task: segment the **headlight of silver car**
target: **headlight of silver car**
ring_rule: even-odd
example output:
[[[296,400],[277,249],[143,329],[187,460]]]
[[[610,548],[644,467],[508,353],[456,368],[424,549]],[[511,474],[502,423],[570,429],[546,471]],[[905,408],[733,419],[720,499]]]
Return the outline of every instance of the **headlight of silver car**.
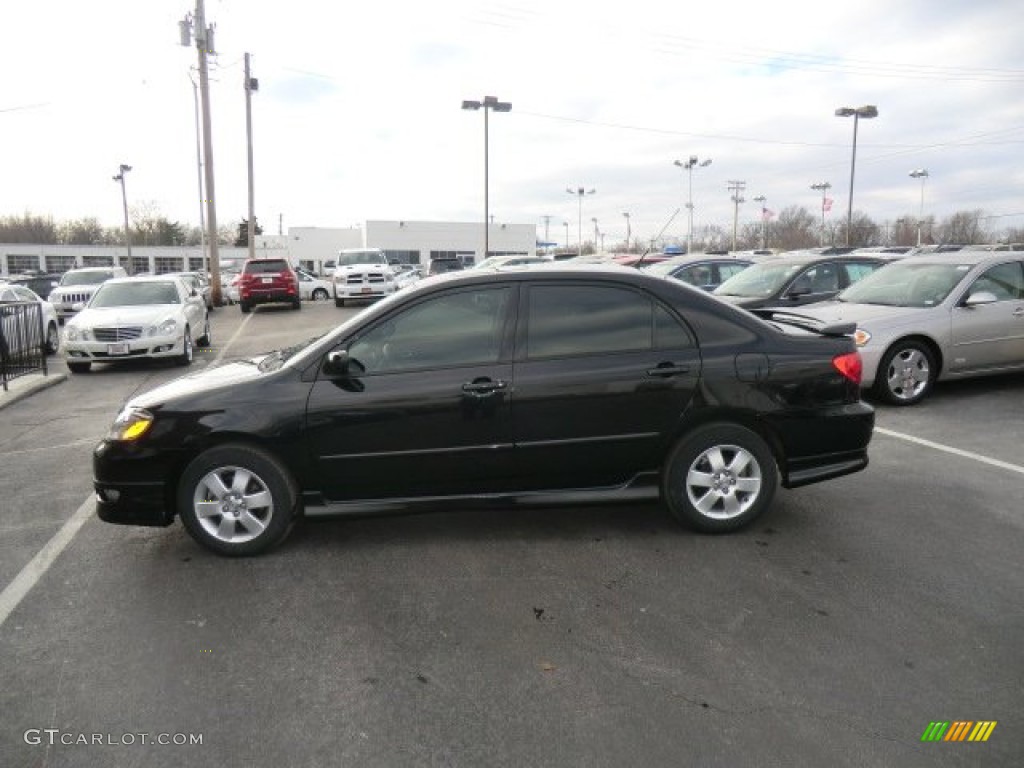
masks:
[[[149,429],[153,421],[153,414],[141,408],[126,406],[118,415],[108,431],[107,440],[129,442],[141,438]]]
[[[178,324],[176,320],[172,318],[170,318],[156,325],[151,326],[148,331],[148,336],[171,336],[176,334]]]

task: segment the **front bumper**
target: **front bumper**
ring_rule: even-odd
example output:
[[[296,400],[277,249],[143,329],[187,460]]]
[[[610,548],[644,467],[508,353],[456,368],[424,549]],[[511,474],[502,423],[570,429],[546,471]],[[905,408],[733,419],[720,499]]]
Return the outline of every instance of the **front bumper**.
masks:
[[[335,297],[339,299],[364,299],[381,298],[396,292],[397,289],[394,283],[373,283],[371,284],[335,284],[334,288],[335,292]]]
[[[96,494],[96,511],[99,518],[110,523],[147,526],[168,526],[173,522],[174,514],[166,478],[172,475],[166,456],[138,446],[102,440],[93,450],[93,484]]]
[[[139,358],[156,358],[179,357],[184,353],[184,340],[183,336],[153,336],[113,343],[81,340],[69,341],[65,338],[63,351],[67,361],[88,361],[107,362]]]

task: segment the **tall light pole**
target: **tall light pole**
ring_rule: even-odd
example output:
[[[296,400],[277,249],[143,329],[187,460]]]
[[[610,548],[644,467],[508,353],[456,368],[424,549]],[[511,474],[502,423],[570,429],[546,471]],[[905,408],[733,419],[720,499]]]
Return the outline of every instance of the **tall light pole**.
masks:
[[[841,117],[854,116],[854,121],[851,163],[846,239],[846,246],[851,245],[852,211],[857,142],[858,124],[860,118],[871,119],[878,116],[878,108],[873,105],[866,105],[858,108],[842,107],[835,110],[835,115]]]
[[[198,85],[192,78],[190,69],[189,78],[193,86],[196,141],[197,173],[200,221],[200,245],[203,268],[209,272],[209,262],[207,258],[206,249],[205,214],[204,209],[205,205],[203,193],[203,168],[201,142],[200,117]]]
[[[489,112],[493,110],[497,112],[510,112],[512,104],[508,102],[500,102],[496,96],[485,96],[483,101],[467,100],[462,101],[462,109],[475,111],[483,108],[484,114],[484,238],[483,260],[489,257],[489,230],[490,226],[489,203]]]
[[[919,178],[921,182],[919,215],[917,223],[917,246],[920,247],[922,243],[922,230],[923,210],[924,194],[925,180],[929,177],[929,173],[927,169],[917,169],[910,172],[909,175],[912,178]]]
[[[133,274],[133,263],[131,251],[131,244],[130,229],[126,197],[125,180],[125,174],[133,169],[130,165],[120,164],[118,174],[111,178],[120,183],[122,194],[125,236],[125,243],[127,251],[127,266],[126,271],[128,275]]]
[[[593,216],[591,220],[594,226],[594,237],[595,235],[594,246],[595,252],[597,252],[600,235],[598,224],[598,219]]]
[[[767,210],[765,206],[766,198],[764,195],[760,195],[753,198],[754,201],[760,203],[761,213],[761,227],[762,231],[761,246],[762,250],[766,248]]]
[[[811,190],[820,191],[822,195],[821,210],[821,245],[825,246],[825,211],[831,206],[826,204],[828,200],[827,193],[832,185],[828,182],[821,182],[810,185]]]
[[[566,252],[568,252],[569,242],[569,222],[566,220],[562,222],[565,229],[565,246]]]
[[[249,258],[255,258],[255,225],[253,157],[252,126],[251,93],[258,90],[258,79],[251,77],[250,69],[250,55],[247,51],[244,55],[244,81],[246,120],[247,149],[248,189],[248,210],[247,233]]]
[[[623,212],[626,222],[626,245],[625,249],[628,254],[629,251],[629,244],[631,236],[630,217],[630,213],[626,212]]]
[[[747,182],[744,181],[729,180],[727,186],[728,190],[733,193],[730,199],[734,202],[734,221],[732,243],[732,250],[736,250],[737,244],[738,218],[738,206],[746,200],[741,196]]]
[[[693,218],[693,214],[694,208],[692,200],[692,172],[694,167],[706,167],[710,165],[712,161],[710,158],[700,161],[697,156],[692,155],[685,162],[678,160],[674,160],[674,165],[682,168],[688,172],[688,201],[686,206],[688,210],[687,254],[692,252]]]
[[[596,193],[596,189],[585,190],[585,188],[581,186],[575,189],[571,188],[566,188],[567,194],[578,196],[578,255],[582,257],[582,249],[583,245],[582,234],[582,203],[584,195],[591,195]]]

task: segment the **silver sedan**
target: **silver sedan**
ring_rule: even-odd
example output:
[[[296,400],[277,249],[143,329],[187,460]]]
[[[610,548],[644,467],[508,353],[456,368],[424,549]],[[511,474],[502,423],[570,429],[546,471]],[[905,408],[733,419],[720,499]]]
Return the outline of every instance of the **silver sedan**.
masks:
[[[862,386],[873,390],[880,399],[896,405],[909,405],[922,401],[939,379],[955,379],[1024,370],[1024,263],[1021,254],[961,251],[954,253],[912,257],[887,265],[839,294],[836,299],[785,312],[785,316],[811,325],[853,321],[856,325],[855,340],[861,354],[863,366]]]

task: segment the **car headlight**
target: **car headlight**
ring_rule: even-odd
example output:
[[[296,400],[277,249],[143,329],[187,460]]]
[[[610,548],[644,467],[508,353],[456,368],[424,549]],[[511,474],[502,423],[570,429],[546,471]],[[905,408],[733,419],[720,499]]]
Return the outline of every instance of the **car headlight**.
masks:
[[[864,329],[858,328],[855,332],[853,336],[855,343],[858,347],[864,346],[871,340],[871,334]]]
[[[162,322],[149,328],[148,333],[149,336],[171,336],[176,334],[178,323],[174,318],[170,318]]]
[[[91,340],[92,335],[89,328],[81,327],[72,324],[68,324],[65,329],[65,332],[67,341],[87,341]]]
[[[107,440],[126,442],[138,440],[148,431],[153,421],[153,415],[144,409],[132,407],[126,407],[118,414],[107,435]]]

